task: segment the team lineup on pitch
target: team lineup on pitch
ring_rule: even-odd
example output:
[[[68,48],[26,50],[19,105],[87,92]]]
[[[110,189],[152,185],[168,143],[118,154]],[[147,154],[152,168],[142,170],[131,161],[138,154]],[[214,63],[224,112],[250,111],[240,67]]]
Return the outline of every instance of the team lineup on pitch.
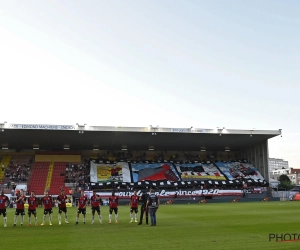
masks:
[[[158,197],[151,188],[149,195],[147,196],[146,192],[143,192],[142,196],[138,196],[135,190],[130,199],[130,223],[138,223],[138,210],[139,202],[142,203],[140,217],[138,225],[142,225],[143,216],[145,213],[146,224],[148,224],[148,212],[149,212],[151,221],[150,226],[156,226],[156,212],[160,204]],[[30,197],[26,198],[22,189],[15,200],[16,207],[13,226],[17,226],[19,214],[21,216],[20,225],[23,226],[25,222],[25,204],[28,204],[28,226],[38,226],[37,207],[37,199],[32,190]],[[66,224],[69,224],[69,217],[66,204],[68,199],[63,189],[62,189],[56,199],[58,206],[58,224],[61,225],[63,216]],[[52,198],[46,190],[42,199],[44,208],[41,226],[45,226],[47,216],[48,214],[49,225],[52,226],[53,218],[53,205]],[[94,190],[90,200],[92,219],[90,224],[95,224],[95,215],[97,211],[99,223],[102,224],[102,215],[100,209],[102,201],[99,195],[98,196]],[[86,197],[82,189],[78,202],[75,226],[79,224],[80,216],[81,213],[83,218],[82,221],[84,225],[86,223],[86,219],[88,200],[87,195]],[[118,198],[113,191],[108,200],[109,214],[109,218],[108,222],[110,225],[113,221],[113,212],[114,214],[114,222],[118,225]],[[7,213],[6,209],[10,203],[9,199],[2,190],[0,196],[0,216],[2,213],[4,220],[4,227],[7,227]],[[32,223],[32,217],[34,217],[34,223]]]

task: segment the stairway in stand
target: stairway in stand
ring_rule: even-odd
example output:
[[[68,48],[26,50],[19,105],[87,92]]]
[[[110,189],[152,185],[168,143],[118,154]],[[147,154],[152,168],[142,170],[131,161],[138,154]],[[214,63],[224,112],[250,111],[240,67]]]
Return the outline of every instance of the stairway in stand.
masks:
[[[0,164],[0,180],[3,180],[5,176],[5,172],[7,171],[5,171],[9,164],[11,159],[11,156],[4,156]],[[4,169],[2,172],[2,165],[4,165]]]
[[[45,187],[46,188],[44,189],[49,191],[50,189],[52,177],[54,164],[52,161],[50,164],[48,173]]]

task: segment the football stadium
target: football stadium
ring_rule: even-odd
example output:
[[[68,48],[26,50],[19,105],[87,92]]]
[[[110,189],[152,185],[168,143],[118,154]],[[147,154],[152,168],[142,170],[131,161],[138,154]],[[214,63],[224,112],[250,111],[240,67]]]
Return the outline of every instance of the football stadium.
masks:
[[[16,249],[15,240],[20,237],[22,246],[34,249],[79,249],[83,248],[130,249],[149,249],[154,247],[158,249],[242,249],[251,249],[261,247],[268,249],[298,249],[300,236],[298,218],[299,206],[297,202],[286,202],[272,197],[272,189],[269,185],[268,162],[268,140],[281,135],[281,130],[242,130],[222,128],[207,129],[199,128],[163,128],[158,126],[138,127],[116,127],[90,126],[86,124],[66,125],[34,124],[19,124],[1,123],[0,128],[1,191],[9,198],[6,211],[6,218],[0,229],[5,241],[2,245],[7,249]],[[134,223],[130,213],[130,200],[135,190],[139,198],[145,190],[147,196],[151,188],[160,201],[160,205],[157,211],[157,227],[148,227],[145,216],[140,222],[141,204]],[[92,218],[91,202],[94,190],[101,199],[101,222]],[[118,198],[118,224],[113,214],[110,218],[108,203],[113,191]],[[27,212],[32,191],[36,199],[36,218],[29,219]],[[81,215],[76,220],[77,208],[81,200],[81,194],[87,199],[86,219]],[[52,202],[52,217],[43,216],[46,190]],[[59,196],[62,190],[65,192],[67,215],[63,213],[59,216]],[[24,191],[25,214],[17,215],[18,196]]]

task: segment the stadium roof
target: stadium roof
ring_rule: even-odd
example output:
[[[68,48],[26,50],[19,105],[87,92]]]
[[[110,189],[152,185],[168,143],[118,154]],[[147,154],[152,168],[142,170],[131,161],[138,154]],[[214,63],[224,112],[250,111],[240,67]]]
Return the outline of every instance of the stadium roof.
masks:
[[[193,128],[165,128],[149,126],[150,127],[134,127],[92,126],[76,124],[77,125],[58,125],[36,124],[16,124],[0,123],[0,146],[4,149],[23,150],[36,148],[42,150],[60,150],[69,148],[71,150],[91,150],[95,149],[106,150],[148,150],[150,149],[166,151],[198,151],[202,150],[213,151],[222,151],[226,149],[233,151],[253,146],[281,134],[281,129],[277,130],[258,130],[252,129],[246,130],[217,128],[213,129]]]

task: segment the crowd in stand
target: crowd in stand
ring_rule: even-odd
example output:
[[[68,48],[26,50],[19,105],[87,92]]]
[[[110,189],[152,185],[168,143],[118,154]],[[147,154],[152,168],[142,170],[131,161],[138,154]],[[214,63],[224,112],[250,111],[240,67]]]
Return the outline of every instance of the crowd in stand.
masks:
[[[90,182],[90,168],[89,164],[87,160],[85,160],[84,163],[68,163],[66,164],[65,181],[67,183],[74,183],[76,188],[76,189],[80,188],[84,189],[86,186],[86,184]]]
[[[187,152],[189,151],[181,152],[155,152],[157,151],[151,153],[142,151],[137,151],[133,152],[129,150],[127,151],[110,151],[99,153],[97,157],[97,161],[130,161],[143,162],[149,160],[156,162],[164,161],[183,162],[196,161],[200,162],[204,161],[213,161],[217,159],[217,155],[211,154],[198,154],[195,152]],[[228,160],[228,154],[224,160]]]
[[[5,170],[4,165],[2,167],[2,171],[6,170],[5,171],[5,177],[2,181],[2,182],[8,190],[9,189],[15,186],[15,184],[23,183],[28,181],[30,177],[31,171],[32,160],[28,161],[30,162],[24,163],[25,162],[20,163],[16,161],[11,161]]]
[[[30,168],[29,166],[24,164],[25,165],[16,165],[18,164],[13,165],[11,164],[10,166],[6,168],[6,171],[5,176],[10,179],[10,181],[19,183],[20,182],[27,182],[30,175]]]

